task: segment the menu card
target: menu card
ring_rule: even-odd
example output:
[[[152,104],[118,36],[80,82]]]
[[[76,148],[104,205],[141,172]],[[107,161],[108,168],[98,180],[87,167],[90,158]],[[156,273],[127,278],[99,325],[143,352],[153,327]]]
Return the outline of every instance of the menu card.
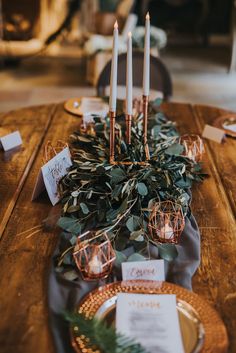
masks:
[[[118,332],[130,338],[132,338],[139,343],[150,353],[184,353],[184,351],[177,310],[176,305],[176,296],[171,294],[160,294],[162,295],[146,294],[119,293],[117,298],[116,317],[116,328]]]

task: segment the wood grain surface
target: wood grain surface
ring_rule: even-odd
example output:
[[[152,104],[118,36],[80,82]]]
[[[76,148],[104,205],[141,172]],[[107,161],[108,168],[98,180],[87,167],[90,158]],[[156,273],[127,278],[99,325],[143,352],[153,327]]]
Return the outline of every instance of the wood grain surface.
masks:
[[[1,197],[0,216],[4,221],[0,228],[3,234],[0,243],[0,311],[1,315],[0,326],[0,353],[38,353],[44,352],[51,353],[55,352],[48,321],[47,292],[47,284],[51,257],[57,241],[57,229],[49,227],[43,229],[27,238],[36,228],[28,233],[24,231],[38,226],[57,209],[52,207],[46,195],[42,195],[37,201],[31,203],[31,196],[37,174],[41,165],[44,144],[49,140],[55,142],[59,139],[67,140],[71,132],[77,129],[80,119],[65,113],[62,104],[55,107],[51,106],[24,109],[5,116],[0,116],[0,126],[4,128],[19,129],[23,139],[23,148],[7,160],[5,152],[1,151],[1,174],[0,191]],[[201,265],[193,281],[194,291],[201,295],[215,307],[226,324],[230,340],[229,353],[236,353],[236,267],[235,263],[236,251],[235,198],[235,176],[236,170],[235,155],[236,140],[227,139],[225,145],[219,145],[214,142],[205,141],[206,153],[204,157],[204,170],[210,175],[208,179],[193,188],[192,208],[200,229],[202,241],[202,260]],[[170,103],[163,105],[163,109],[170,119],[175,120],[181,133],[201,133],[205,123],[211,123],[222,111],[215,108]]]

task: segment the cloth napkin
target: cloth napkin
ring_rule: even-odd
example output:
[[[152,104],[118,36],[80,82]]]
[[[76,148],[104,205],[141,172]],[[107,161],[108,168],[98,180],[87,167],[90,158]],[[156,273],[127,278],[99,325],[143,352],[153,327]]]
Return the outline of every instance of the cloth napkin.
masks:
[[[69,281],[63,278],[60,274],[55,272],[54,265],[52,265],[49,278],[49,289],[48,298],[49,302],[50,322],[52,332],[57,353],[72,353],[74,351],[71,345],[70,334],[68,323],[65,322],[62,316],[62,311],[74,311],[82,298],[92,290],[99,286],[104,285],[107,281],[98,281],[86,282],[81,280],[75,281]],[[178,256],[174,261],[167,263],[165,260],[166,272],[166,280],[191,290],[192,289],[191,280],[200,263],[200,236],[197,224],[193,215],[190,212],[185,219],[185,227],[180,239],[180,242],[177,246]],[[56,250],[55,255],[57,254],[58,250]]]

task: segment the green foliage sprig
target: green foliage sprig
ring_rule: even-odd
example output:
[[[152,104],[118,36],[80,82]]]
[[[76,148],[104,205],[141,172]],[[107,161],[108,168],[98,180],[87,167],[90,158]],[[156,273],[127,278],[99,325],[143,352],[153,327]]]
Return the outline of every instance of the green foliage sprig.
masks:
[[[149,119],[149,134],[148,138],[151,157],[148,165],[110,165],[109,160],[109,118],[103,119],[94,116],[96,135],[84,135],[79,131],[72,134],[70,143],[73,156],[73,164],[68,173],[61,182],[61,187],[63,195],[63,213],[58,223],[61,228],[65,230],[62,234],[64,245],[61,249],[62,253],[59,261],[61,266],[74,265],[71,254],[78,235],[89,229],[95,229],[99,232],[106,231],[117,253],[131,246],[135,249],[135,252],[143,254],[147,250],[150,239],[148,238],[147,225],[148,216],[153,204],[158,201],[171,200],[181,205],[184,213],[188,211],[190,198],[189,191],[193,181],[199,181],[203,179],[204,175],[200,173],[201,165],[182,155],[183,146],[179,144],[179,136],[174,122],[168,120],[160,110],[156,108],[154,104],[150,104]],[[116,155],[118,159],[128,161],[142,161],[144,157],[142,138],[142,114],[138,114],[132,127],[132,145],[128,147],[124,141],[124,115],[117,118],[116,129],[118,133],[116,137]],[[160,257],[171,260],[178,255],[174,245],[156,244],[159,249]]]
[[[64,317],[73,327],[73,331],[78,337],[84,335],[88,340],[85,347],[95,350],[99,349],[101,353],[147,353],[147,351],[139,344],[135,342],[131,339],[127,337],[116,332],[116,331],[112,326],[108,326],[104,321],[96,319],[97,318],[87,319],[83,314],[75,313],[73,314],[69,313],[65,313]]]

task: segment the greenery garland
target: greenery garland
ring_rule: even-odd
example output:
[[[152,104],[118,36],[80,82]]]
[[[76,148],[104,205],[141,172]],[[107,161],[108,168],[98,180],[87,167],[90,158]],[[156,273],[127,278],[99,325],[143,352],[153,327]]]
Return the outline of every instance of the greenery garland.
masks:
[[[190,199],[189,192],[193,181],[201,181],[204,176],[201,172],[201,165],[182,155],[183,151],[183,146],[179,144],[179,136],[174,122],[168,120],[159,108],[160,100],[150,103],[149,110],[149,134],[148,138],[151,157],[149,164],[145,165],[110,165],[109,160],[109,118],[103,119],[94,116],[95,123],[94,128],[95,134],[89,134],[79,131],[72,134],[70,144],[73,160],[73,164],[68,173],[63,179],[60,184],[62,194],[63,212],[58,224],[64,231],[62,235],[63,241],[61,245],[57,271],[64,271],[68,278],[73,279],[77,277],[76,273],[70,270],[75,268],[72,252],[78,235],[89,229],[95,229],[99,232],[106,231],[116,252],[118,262],[124,261],[125,257],[121,252],[132,245],[137,255],[130,260],[143,259],[143,255],[147,252],[150,240],[148,236],[147,225],[148,216],[152,206],[156,201],[171,200],[180,204],[185,215],[188,213]],[[124,117],[122,113],[117,118],[116,128],[118,132],[116,139],[116,155],[120,160],[133,161],[143,161],[144,153],[142,142],[142,114],[136,114],[132,129],[132,147],[127,146],[124,141]],[[163,258],[171,260],[178,255],[174,245],[166,244],[155,244],[159,250],[159,255]]]

